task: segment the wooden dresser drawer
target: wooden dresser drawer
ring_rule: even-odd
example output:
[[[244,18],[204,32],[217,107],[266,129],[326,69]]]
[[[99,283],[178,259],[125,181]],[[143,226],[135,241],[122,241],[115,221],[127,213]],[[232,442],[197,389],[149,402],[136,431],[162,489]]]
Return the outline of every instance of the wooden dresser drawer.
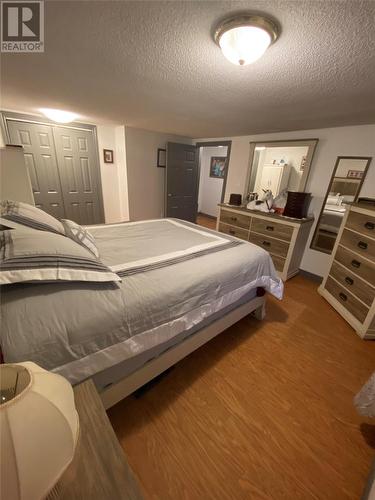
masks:
[[[280,272],[282,272],[284,268],[285,264],[285,259],[281,257],[274,255],[271,254],[271,257],[276,270]]]
[[[373,286],[375,286],[375,264],[364,259],[339,245],[334,259],[341,263],[350,270],[357,275],[362,278]]]
[[[340,244],[351,250],[358,253],[368,259],[375,260],[375,240],[373,240],[364,236],[349,230],[345,229],[344,230],[341,237]]]
[[[229,224],[246,229],[250,229],[250,223],[251,217],[246,215],[244,215],[229,211],[225,210],[221,210],[220,215],[220,222],[223,222]]]
[[[272,221],[273,220],[259,219],[252,217],[251,231],[252,231],[270,236],[284,240],[290,242],[293,232],[293,227]]]
[[[287,242],[282,241],[259,234],[250,231],[249,241],[263,248],[269,252],[278,256],[285,257],[287,256],[289,245]]]
[[[219,231],[230,235],[241,239],[248,240],[248,231],[237,227],[226,224],[219,223]]]
[[[362,323],[363,323],[368,313],[369,309],[365,306],[349,292],[337,283],[329,276],[325,285],[326,290],[348,311],[357,319]]]
[[[370,307],[372,304],[375,297],[375,289],[371,287],[356,275],[341,265],[334,261],[330,271],[330,275],[338,281],[342,285],[357,297]]]
[[[361,233],[370,237],[375,238],[375,217],[357,212],[350,211],[347,221],[345,226]]]

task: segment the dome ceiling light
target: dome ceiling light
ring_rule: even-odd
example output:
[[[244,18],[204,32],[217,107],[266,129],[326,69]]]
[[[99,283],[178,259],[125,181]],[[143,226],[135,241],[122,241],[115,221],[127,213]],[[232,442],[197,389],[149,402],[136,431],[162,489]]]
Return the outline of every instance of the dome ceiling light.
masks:
[[[225,57],[234,64],[243,66],[254,62],[262,56],[270,45],[276,41],[279,35],[279,28],[275,22],[265,17],[256,15],[242,15],[229,18],[220,23],[216,29],[214,36],[214,40],[220,47]]]

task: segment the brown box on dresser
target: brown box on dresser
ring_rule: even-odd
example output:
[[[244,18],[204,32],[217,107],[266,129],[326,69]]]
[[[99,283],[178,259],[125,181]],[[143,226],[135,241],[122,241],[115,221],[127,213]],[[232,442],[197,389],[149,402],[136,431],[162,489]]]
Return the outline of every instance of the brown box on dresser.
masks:
[[[220,211],[217,223],[217,230],[224,233],[229,234],[257,245],[263,248],[269,252],[280,277],[284,280],[286,280],[297,274],[309,233],[313,222],[313,218],[297,219],[286,217],[271,213],[271,214],[245,209],[247,208],[230,206],[226,204],[219,204]]]
[[[375,323],[374,319],[375,303],[375,207],[367,204],[353,204],[348,208],[343,220],[332,254],[332,259],[328,273],[319,289],[319,293],[334,307],[362,338],[375,338]]]

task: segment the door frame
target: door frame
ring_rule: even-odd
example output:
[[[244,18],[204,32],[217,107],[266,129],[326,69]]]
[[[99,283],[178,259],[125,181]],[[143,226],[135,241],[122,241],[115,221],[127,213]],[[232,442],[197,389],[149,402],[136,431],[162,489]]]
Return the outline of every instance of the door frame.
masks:
[[[230,160],[232,141],[230,140],[221,140],[223,141],[217,140],[219,141],[208,141],[196,142],[196,147],[198,151],[198,165],[199,169],[198,186],[198,200],[199,198],[199,190],[201,166],[200,152],[200,148],[205,147],[215,147],[222,146],[227,147],[226,162],[225,174],[224,174],[222,190],[220,203],[224,203],[225,195]]]
[[[0,110],[0,127],[5,141],[5,145],[10,145],[10,136],[8,128],[8,121],[13,121],[44,125],[60,128],[65,128],[78,130],[91,131],[93,134],[93,140],[95,148],[95,155],[99,172],[98,180],[99,184],[99,207],[101,218],[105,224],[105,218],[101,172],[99,149],[97,134],[97,129],[96,125],[77,122],[65,124],[59,124],[45,117],[13,112],[4,110]]]

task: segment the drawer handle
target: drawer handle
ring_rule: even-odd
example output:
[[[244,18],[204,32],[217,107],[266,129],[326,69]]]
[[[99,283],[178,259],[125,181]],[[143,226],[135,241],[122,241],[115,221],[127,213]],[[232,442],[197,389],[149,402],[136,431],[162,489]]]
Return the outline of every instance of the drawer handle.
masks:
[[[361,263],[356,260],[352,260],[351,265],[356,268],[359,268],[361,264]]]
[[[345,281],[348,285],[353,285],[354,282],[352,278],[348,277],[347,278],[346,276]]]
[[[270,231],[274,231],[274,227],[272,226],[266,226],[266,230]]]
[[[229,234],[234,235],[237,233],[233,230],[231,228],[229,231]]]
[[[230,217],[230,220],[235,221],[237,221],[237,217]]]
[[[264,241],[261,243],[265,246],[271,246],[271,243],[268,241]]]
[[[339,295],[340,299],[343,299],[341,300],[346,301],[347,299],[346,293],[345,295],[343,292],[340,292]]]
[[[370,230],[374,230],[375,226],[375,224],[371,222],[370,223],[369,221],[364,224],[364,225],[366,229]]]
[[[366,242],[360,241],[358,243],[358,247],[365,250],[367,249],[368,245]]]

